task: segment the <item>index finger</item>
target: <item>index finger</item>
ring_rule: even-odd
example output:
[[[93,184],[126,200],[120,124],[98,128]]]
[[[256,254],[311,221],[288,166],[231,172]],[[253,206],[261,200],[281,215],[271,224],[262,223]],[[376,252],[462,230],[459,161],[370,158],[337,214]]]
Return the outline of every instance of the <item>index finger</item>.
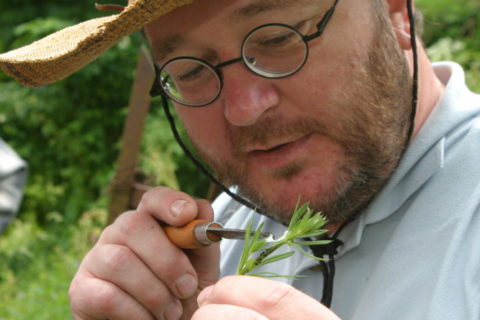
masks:
[[[155,187],[144,194],[138,206],[137,211],[149,214],[160,221],[172,226],[182,226],[198,216],[198,206],[196,201],[189,195],[183,192],[164,187]]]

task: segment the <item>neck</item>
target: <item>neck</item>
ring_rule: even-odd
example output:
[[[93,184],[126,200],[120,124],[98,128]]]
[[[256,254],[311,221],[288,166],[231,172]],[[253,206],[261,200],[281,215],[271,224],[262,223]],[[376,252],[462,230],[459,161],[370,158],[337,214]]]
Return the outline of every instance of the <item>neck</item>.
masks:
[[[423,47],[419,45],[418,50],[419,76],[418,103],[412,139],[416,136],[431,113],[437,104],[442,94],[443,94],[444,86],[437,77],[433,69],[433,67]],[[413,64],[413,59],[409,54],[408,60],[411,67]]]

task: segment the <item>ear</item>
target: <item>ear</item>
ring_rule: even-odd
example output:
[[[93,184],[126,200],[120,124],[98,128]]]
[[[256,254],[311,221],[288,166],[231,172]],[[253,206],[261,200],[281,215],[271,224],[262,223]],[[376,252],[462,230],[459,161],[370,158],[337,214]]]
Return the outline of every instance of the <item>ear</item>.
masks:
[[[411,45],[410,22],[408,15],[407,0],[386,0],[389,10],[389,14],[392,24],[395,33],[400,46],[404,50],[411,50]]]

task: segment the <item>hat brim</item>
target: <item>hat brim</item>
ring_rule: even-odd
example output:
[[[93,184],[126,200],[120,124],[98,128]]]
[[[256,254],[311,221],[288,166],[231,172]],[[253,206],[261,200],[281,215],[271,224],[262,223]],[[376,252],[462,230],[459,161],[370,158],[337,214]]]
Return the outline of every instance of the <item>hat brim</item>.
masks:
[[[61,80],[90,63],[124,37],[141,28],[152,21],[176,8],[189,3],[194,0],[135,0],[119,14],[89,20],[61,30],[31,44],[0,55],[0,68],[25,86],[36,87],[52,83]]]

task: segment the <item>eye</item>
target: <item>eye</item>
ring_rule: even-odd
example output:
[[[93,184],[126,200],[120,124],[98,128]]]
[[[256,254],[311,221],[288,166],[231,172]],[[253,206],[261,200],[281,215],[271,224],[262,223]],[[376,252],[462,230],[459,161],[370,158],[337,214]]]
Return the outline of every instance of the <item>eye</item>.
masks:
[[[297,36],[295,33],[291,32],[286,32],[284,34],[267,39],[266,39],[262,41],[262,45],[271,46],[280,46],[285,44],[292,40],[292,38],[296,37]]]
[[[252,48],[257,48],[254,50],[288,50],[291,48],[296,48],[299,44],[303,42],[303,35],[309,31],[311,24],[307,20],[303,20],[291,26],[279,24],[266,25],[253,32],[248,39],[248,45]]]
[[[200,64],[195,64],[197,65],[190,66],[189,70],[186,71],[178,75],[177,78],[179,81],[186,82],[194,81],[198,78],[202,76],[206,72],[206,68],[204,65]]]
[[[205,67],[204,66],[199,64],[200,65],[195,66],[189,70],[179,75],[178,78],[181,81],[190,81],[194,79],[200,75],[205,69]]]
[[[299,36],[293,30],[289,30],[285,28],[285,30],[273,32],[260,38],[256,41],[258,46],[265,47],[282,47],[287,46],[293,42],[298,41]]]

